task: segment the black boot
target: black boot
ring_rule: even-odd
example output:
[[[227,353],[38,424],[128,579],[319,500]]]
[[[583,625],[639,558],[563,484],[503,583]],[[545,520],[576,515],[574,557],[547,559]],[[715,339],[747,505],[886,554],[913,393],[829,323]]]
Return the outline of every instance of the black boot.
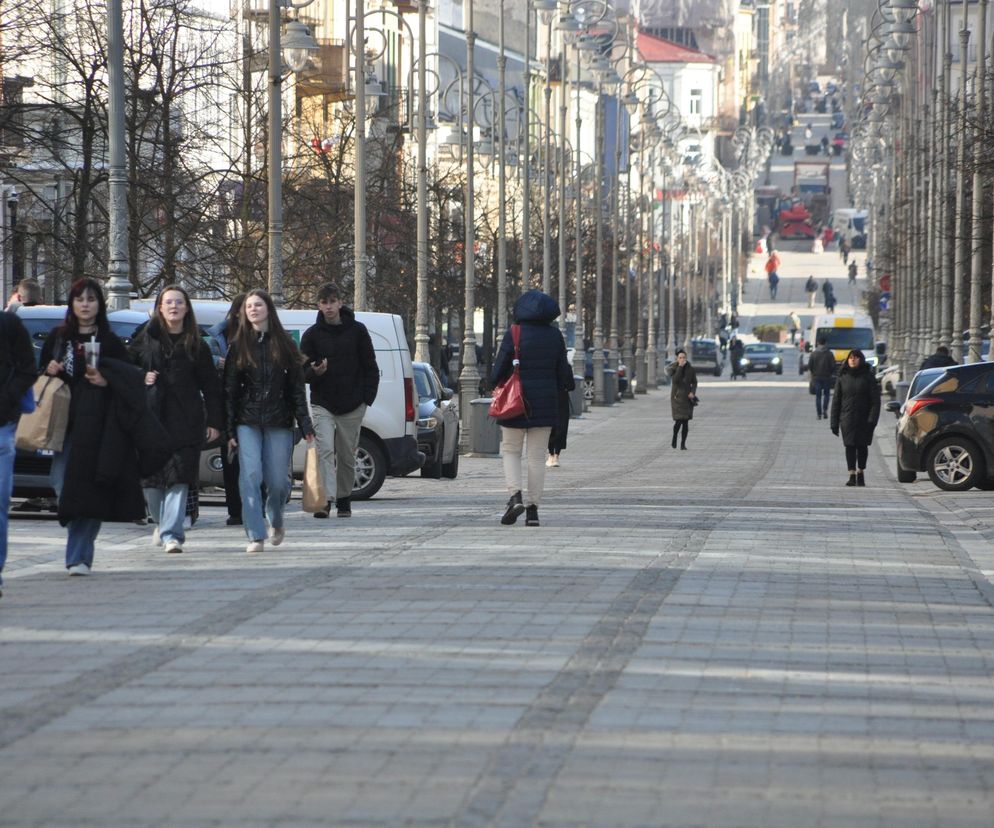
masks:
[[[857,472],[856,479],[856,485],[860,487],[865,487],[865,483],[864,472],[861,470]]]
[[[539,521],[537,505],[529,505],[526,509],[526,526],[534,526],[536,527],[540,525]]]
[[[514,524],[519,516],[525,511],[520,490],[512,495],[509,500],[504,514],[501,519],[501,524],[506,525],[510,525]]]
[[[673,449],[677,449],[677,435],[675,434],[674,433],[671,444]]]
[[[337,510],[337,518],[348,518],[352,516],[349,496],[347,497],[337,498],[336,504]]]
[[[856,480],[857,480],[855,472],[850,472],[849,477],[845,485],[848,487],[855,487],[857,484]]]

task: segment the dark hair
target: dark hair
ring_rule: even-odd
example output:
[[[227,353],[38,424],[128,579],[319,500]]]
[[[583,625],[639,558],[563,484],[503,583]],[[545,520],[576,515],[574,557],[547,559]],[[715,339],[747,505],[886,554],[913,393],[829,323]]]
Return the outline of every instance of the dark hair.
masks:
[[[939,345],[936,349],[936,353],[948,356],[949,352],[949,348],[944,345]]]
[[[682,354],[686,356],[686,350],[682,348],[680,348],[675,352],[675,356],[680,356],[678,355]]]
[[[94,294],[98,303],[98,311],[95,322],[98,331],[102,336],[110,331],[107,315],[107,307],[102,285],[97,279],[90,277],[85,277],[78,280],[71,285],[67,298],[67,308],[64,323],[57,328],[64,342],[74,339],[79,335],[78,321],[73,310],[73,300],[88,291]]]
[[[848,361],[853,355],[857,356],[861,364],[866,364],[865,354],[859,349],[853,349],[849,351],[846,357],[846,364]]]
[[[246,293],[241,307],[238,312],[239,318],[238,326],[230,346],[235,356],[236,368],[243,369],[256,366],[251,341],[254,332],[251,324],[247,319],[245,305],[251,297],[260,297],[267,306],[268,312],[269,353],[274,364],[288,371],[294,363],[301,364],[300,353],[295,343],[282,326],[273,300],[265,290],[253,289]]]
[[[817,344],[819,345],[823,345],[827,344],[827,340],[825,336],[820,336],[817,340]]]
[[[164,322],[161,315],[161,304],[165,293],[172,291],[181,293],[187,306],[187,312],[183,319],[182,333],[179,342],[188,358],[195,361],[201,339],[191,300],[186,290],[177,284],[171,284],[162,288],[156,297],[153,314],[146,328],[147,334],[157,339],[165,346],[169,345],[168,327]]]
[[[317,295],[317,302],[323,302],[330,301],[334,299],[342,299],[342,295],[337,285],[329,282],[321,285],[318,290]]]
[[[224,334],[229,343],[236,332],[238,327],[241,309],[244,303],[246,295],[243,291],[234,296],[225,317]]]

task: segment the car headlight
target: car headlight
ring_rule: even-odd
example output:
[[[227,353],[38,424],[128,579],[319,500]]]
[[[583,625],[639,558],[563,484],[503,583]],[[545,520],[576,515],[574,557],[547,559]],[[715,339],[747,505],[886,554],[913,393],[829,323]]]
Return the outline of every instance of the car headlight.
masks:
[[[422,428],[433,429],[437,427],[438,422],[437,418],[433,417],[429,417],[425,418],[421,418],[416,421],[417,427]]]
[[[780,359],[779,357],[775,357],[771,359],[771,364],[779,364],[781,360]]]
[[[751,364],[750,360],[747,358],[743,357],[741,360],[741,364],[743,365],[747,365]]]

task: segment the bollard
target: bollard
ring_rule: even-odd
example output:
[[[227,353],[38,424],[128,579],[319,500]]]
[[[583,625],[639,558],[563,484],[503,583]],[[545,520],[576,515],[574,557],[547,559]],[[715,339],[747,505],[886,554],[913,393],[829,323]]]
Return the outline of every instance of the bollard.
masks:
[[[471,401],[470,421],[468,425],[469,431],[469,453],[473,455],[495,456],[499,454],[500,448],[500,429],[496,420],[489,416],[488,410],[491,403],[491,398],[479,398]]]
[[[604,398],[601,404],[609,406],[616,403],[618,395],[618,385],[617,370],[610,368],[605,368],[603,372],[604,376],[604,381],[603,385],[604,391]]]
[[[575,375],[573,376],[575,387],[573,391],[569,392],[570,414],[571,418],[578,418],[582,416],[585,409],[585,405],[583,385],[583,377]]]

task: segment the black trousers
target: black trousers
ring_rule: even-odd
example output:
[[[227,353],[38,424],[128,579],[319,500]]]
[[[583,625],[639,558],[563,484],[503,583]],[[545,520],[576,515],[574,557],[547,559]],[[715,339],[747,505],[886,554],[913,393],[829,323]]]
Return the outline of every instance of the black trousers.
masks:
[[[868,446],[845,446],[845,450],[847,463],[847,467],[850,471],[854,469],[865,470],[868,456]]]
[[[689,429],[689,419],[679,419],[674,421],[672,442],[675,447],[678,434],[679,432],[681,445],[685,445]]]

